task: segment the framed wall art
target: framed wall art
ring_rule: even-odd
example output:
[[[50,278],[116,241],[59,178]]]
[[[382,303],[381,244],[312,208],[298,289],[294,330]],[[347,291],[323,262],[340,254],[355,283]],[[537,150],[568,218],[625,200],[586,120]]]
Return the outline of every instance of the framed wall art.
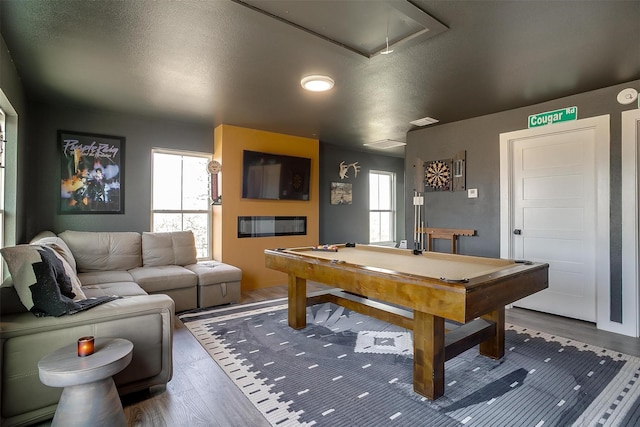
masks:
[[[331,205],[348,205],[352,204],[352,183],[331,182]]]
[[[58,212],[62,214],[124,214],[124,157],[125,137],[59,130],[57,140],[60,163],[60,193],[58,208]]]

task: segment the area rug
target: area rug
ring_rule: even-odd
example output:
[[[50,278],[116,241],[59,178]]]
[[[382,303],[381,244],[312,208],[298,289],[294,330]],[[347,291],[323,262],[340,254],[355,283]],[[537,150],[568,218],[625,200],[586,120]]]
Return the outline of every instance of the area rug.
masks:
[[[320,304],[307,308],[307,327],[297,331],[288,326],[286,299],[266,302],[180,314],[180,318],[211,356],[273,426],[588,426],[640,426],[640,359],[627,355],[537,331],[507,324],[505,357],[497,361],[478,355],[477,346],[445,363],[445,395],[432,402],[412,390],[412,337],[409,331],[332,304]]]

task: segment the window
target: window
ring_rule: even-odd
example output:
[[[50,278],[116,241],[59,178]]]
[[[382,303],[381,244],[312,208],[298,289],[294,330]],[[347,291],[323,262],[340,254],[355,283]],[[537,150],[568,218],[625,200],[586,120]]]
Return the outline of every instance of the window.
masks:
[[[0,108],[0,248],[4,246],[4,229],[5,209],[4,205],[5,181],[5,165],[6,127],[5,113]],[[0,284],[3,280],[3,269],[0,267]]]
[[[389,243],[394,242],[395,238],[395,174],[390,172],[376,171],[370,171],[369,176],[370,206],[370,219],[369,223],[370,229],[370,243]]]
[[[201,153],[190,153],[153,149],[152,231],[156,232],[163,232],[187,230],[193,231],[196,240],[197,258],[202,259],[211,257],[210,244],[210,223],[209,175],[207,169],[207,164],[211,159],[210,155]]]

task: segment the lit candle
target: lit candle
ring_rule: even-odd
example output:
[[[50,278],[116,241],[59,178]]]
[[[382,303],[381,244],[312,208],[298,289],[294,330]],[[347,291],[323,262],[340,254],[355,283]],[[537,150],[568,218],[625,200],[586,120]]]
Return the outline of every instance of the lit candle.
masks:
[[[94,336],[87,336],[78,339],[77,352],[79,357],[83,357],[88,356],[93,354],[95,349],[94,344]]]

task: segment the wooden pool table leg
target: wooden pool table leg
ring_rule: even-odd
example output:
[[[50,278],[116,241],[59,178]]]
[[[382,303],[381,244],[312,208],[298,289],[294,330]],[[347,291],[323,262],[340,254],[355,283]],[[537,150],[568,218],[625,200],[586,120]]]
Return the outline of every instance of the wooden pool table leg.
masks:
[[[479,348],[480,354],[495,359],[499,359],[504,356],[505,342],[505,308],[503,307],[480,317],[486,320],[495,323],[496,327],[496,331],[494,336],[486,341],[480,343]]]
[[[414,360],[413,373],[414,391],[432,400],[436,399],[444,394],[444,377],[445,355],[444,337],[445,337],[444,319],[430,314],[414,310],[413,336],[414,346]]]
[[[300,278],[292,274],[288,274],[288,320],[289,326],[295,329],[303,329],[306,325],[306,279]]]

